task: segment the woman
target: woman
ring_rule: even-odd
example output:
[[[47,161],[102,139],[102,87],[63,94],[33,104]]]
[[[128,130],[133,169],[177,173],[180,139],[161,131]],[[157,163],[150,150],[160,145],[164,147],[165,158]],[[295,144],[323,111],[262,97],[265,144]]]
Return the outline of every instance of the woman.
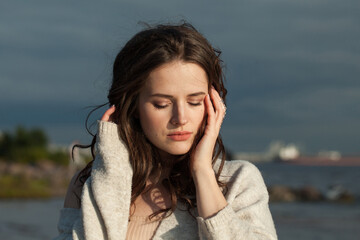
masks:
[[[93,142],[92,147],[96,144],[96,155],[94,161],[72,179],[58,225],[60,235],[55,239],[237,239],[276,239],[276,233],[268,206],[268,194],[261,175],[255,166],[245,161],[224,162],[225,152],[219,133],[226,110],[224,103],[226,92],[223,82],[220,53],[211,46],[206,39],[189,24],[184,23],[179,25],[161,25],[139,32],[124,46],[115,59],[113,70],[113,78],[108,97],[110,108],[106,111],[98,125],[98,132]]]

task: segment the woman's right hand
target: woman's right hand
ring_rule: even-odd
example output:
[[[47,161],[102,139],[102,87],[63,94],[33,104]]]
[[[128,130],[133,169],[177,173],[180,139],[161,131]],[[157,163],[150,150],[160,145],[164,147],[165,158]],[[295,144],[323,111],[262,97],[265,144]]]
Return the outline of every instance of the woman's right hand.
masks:
[[[104,114],[101,119],[101,121],[105,121],[107,122],[112,120],[111,117],[111,116],[115,111],[115,105],[112,105]]]

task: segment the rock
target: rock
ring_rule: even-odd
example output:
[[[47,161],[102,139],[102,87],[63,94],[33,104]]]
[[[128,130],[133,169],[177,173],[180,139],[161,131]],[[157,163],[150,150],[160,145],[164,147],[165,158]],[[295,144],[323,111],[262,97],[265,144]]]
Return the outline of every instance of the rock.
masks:
[[[345,203],[353,203],[355,200],[355,196],[346,189],[340,184],[330,185],[328,192],[327,190],[326,196],[327,200],[336,202]]]
[[[337,200],[337,202],[344,203],[348,204],[356,202],[355,201],[355,196],[349,192],[347,191],[343,193],[342,193]]]
[[[297,198],[294,192],[291,188],[284,186],[276,185],[268,188],[269,194],[269,200],[272,202],[291,202],[296,201],[296,197]]]
[[[23,164],[15,163],[11,164],[8,164],[8,166],[6,172],[7,173],[10,175],[18,176],[23,174],[24,171],[22,170],[24,169]]]
[[[312,186],[302,186],[304,187],[294,189],[287,186],[277,185],[272,186],[268,187],[269,197],[270,202],[292,202],[297,201],[310,202],[323,201],[325,200],[333,202],[346,204],[350,204],[355,202],[356,198],[353,194],[340,185],[336,185],[330,186],[329,191],[324,195],[316,188]]]
[[[0,161],[0,176],[8,179],[7,184],[2,184],[0,187],[0,198],[14,197],[19,198],[37,197],[64,196],[65,194],[72,175],[67,166],[56,165],[50,162],[42,161],[41,164],[36,165],[17,163],[9,163],[4,161]]]
[[[6,171],[7,167],[7,165],[5,161],[2,161],[0,158],[0,173],[4,173]]]
[[[302,201],[319,201],[324,200],[324,198],[322,194],[319,190],[312,186],[305,186],[297,190],[297,193],[298,199]]]

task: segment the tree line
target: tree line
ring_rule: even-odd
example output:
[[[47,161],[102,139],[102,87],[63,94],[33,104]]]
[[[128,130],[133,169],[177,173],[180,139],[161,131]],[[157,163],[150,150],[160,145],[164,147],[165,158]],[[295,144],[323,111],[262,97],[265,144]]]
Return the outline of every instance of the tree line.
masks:
[[[59,149],[53,150],[49,150],[49,140],[46,134],[42,129],[38,128],[27,129],[22,126],[18,126],[13,133],[5,131],[0,135],[0,159],[9,162],[15,162],[22,163],[35,164],[46,160],[51,161],[57,164],[66,165],[69,161],[69,157],[67,151]]]

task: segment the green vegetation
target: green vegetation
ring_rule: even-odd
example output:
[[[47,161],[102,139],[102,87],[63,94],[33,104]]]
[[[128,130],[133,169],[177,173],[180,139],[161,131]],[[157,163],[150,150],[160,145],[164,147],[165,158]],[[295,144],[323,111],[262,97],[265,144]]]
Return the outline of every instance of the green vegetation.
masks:
[[[0,186],[2,186],[0,189],[0,198],[46,198],[51,196],[51,187],[48,180],[40,179],[27,179],[22,176],[4,175],[0,177]]]
[[[83,164],[91,160],[91,155],[78,151],[75,157],[79,158],[78,163],[68,166],[70,162],[70,157],[67,148],[55,147],[49,147],[48,138],[43,130],[38,128],[29,129],[19,126],[12,132],[4,132],[0,134],[0,198],[45,198],[57,196],[62,196],[65,194],[71,177],[77,169],[83,167],[79,162]]]
[[[0,138],[0,158],[8,162],[26,163],[31,164],[35,164],[41,161],[48,160],[58,164],[64,165],[68,163],[69,157],[66,151],[62,150],[49,151],[48,144],[48,138],[43,130],[35,128],[28,130],[21,126],[16,128],[15,133],[4,132]]]

